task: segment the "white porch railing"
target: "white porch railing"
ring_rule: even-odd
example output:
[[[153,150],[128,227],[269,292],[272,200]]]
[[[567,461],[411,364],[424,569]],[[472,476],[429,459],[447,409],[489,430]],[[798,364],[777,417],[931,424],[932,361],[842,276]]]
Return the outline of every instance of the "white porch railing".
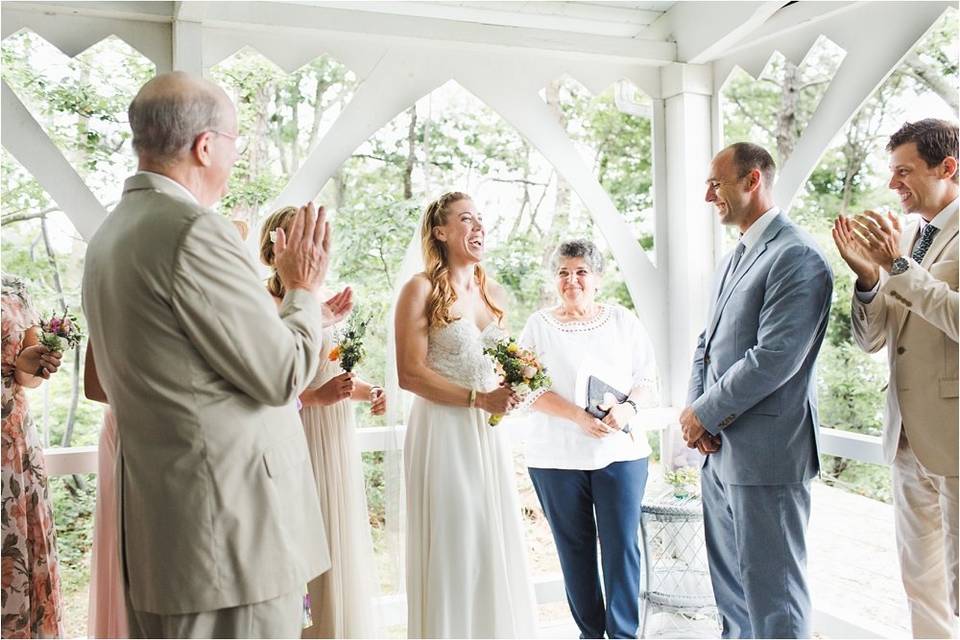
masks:
[[[820,453],[876,464],[886,464],[882,456],[880,438],[866,435],[829,428],[820,428]],[[85,446],[84,447],[48,448],[44,450],[48,475],[52,476],[91,473],[97,473],[97,446]],[[361,450],[366,452],[391,450],[401,443],[405,426],[399,425],[395,427],[374,427],[359,429],[357,433]],[[671,416],[677,415],[679,411],[672,409],[663,409],[650,414],[655,417],[651,431],[659,431],[670,424]],[[506,418],[501,428],[509,429],[521,419],[517,418]]]
[[[820,431],[820,453],[848,458],[870,463],[883,464],[880,438],[826,428]],[[48,476],[95,473],[98,469],[97,446],[63,448],[48,448],[44,450]],[[891,633],[852,616],[814,609],[814,628],[830,637],[868,638],[892,637]],[[373,427],[358,429],[357,434],[361,450],[367,452],[392,450],[401,446],[405,429],[403,425],[392,427]],[[566,598],[562,577],[558,574],[545,574],[533,579],[536,597],[538,604],[561,602]],[[404,596],[400,595],[383,595],[379,600],[380,616],[386,625],[402,624],[406,612]],[[650,431],[658,431],[675,422],[678,411],[670,408],[650,411]],[[510,430],[521,428],[522,418],[507,418],[499,427]]]

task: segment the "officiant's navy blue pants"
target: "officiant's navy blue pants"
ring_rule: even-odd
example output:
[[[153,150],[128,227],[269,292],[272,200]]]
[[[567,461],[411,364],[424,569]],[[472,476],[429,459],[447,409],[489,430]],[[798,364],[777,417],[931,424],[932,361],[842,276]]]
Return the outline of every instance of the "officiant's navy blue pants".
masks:
[[[553,535],[560,559],[568,603],[583,638],[636,638],[639,625],[638,599],[640,582],[641,556],[638,535],[643,495],[647,478],[647,458],[614,463],[598,470],[574,470],[530,468],[529,473]],[[603,580],[602,591],[597,558],[597,541],[599,537]]]

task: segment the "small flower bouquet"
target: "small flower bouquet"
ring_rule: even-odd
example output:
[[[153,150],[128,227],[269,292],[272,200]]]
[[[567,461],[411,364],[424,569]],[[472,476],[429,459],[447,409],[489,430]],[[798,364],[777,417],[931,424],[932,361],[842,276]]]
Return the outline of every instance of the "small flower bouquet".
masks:
[[[367,327],[371,319],[370,316],[361,316],[354,312],[347,321],[347,326],[340,334],[337,344],[330,352],[328,357],[330,361],[339,361],[341,368],[346,372],[351,372],[365,355],[365,349],[363,341]]]
[[[484,353],[492,359],[496,371],[503,381],[519,396],[523,397],[532,392],[542,388],[549,388],[552,383],[546,369],[539,361],[536,354],[532,351],[523,348],[512,338],[506,338],[496,342],[493,346],[484,349]],[[489,422],[490,426],[496,426],[502,419],[503,415],[491,415]]]
[[[53,352],[63,352],[66,347],[74,347],[81,343],[84,336],[77,317],[65,311],[61,316],[53,315],[48,319],[41,319],[39,324],[42,332],[39,342]]]

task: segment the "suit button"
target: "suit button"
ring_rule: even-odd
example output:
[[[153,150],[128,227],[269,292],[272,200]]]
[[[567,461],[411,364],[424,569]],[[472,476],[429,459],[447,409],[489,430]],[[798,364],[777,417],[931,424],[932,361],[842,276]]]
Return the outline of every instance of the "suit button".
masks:
[[[897,353],[901,355],[905,353],[906,351],[905,347],[901,346],[900,345],[897,349]]]

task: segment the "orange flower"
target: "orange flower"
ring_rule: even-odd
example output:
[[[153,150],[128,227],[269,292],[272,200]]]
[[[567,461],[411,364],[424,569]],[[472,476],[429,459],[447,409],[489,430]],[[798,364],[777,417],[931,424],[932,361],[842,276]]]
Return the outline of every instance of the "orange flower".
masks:
[[[328,356],[328,359],[333,362],[334,361],[338,361],[340,358],[340,345],[336,345],[330,352]]]

